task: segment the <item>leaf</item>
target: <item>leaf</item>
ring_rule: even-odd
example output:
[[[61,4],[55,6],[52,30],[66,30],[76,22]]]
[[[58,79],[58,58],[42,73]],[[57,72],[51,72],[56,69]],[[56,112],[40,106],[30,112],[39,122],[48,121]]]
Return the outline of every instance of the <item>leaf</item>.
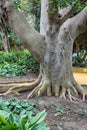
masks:
[[[9,115],[9,113],[3,110],[0,110],[0,115],[4,117],[5,118],[7,118]]]
[[[58,130],[63,130],[63,128],[59,125],[57,125]]]
[[[9,124],[1,128],[0,129],[1,130],[19,130],[19,127],[18,127],[13,124]]]
[[[38,124],[31,129],[33,130],[49,130],[49,128],[47,124],[43,123],[40,123]]]
[[[47,114],[45,111],[45,110],[41,112],[39,112],[35,117],[34,114],[35,116],[34,108],[35,110],[35,106],[34,104],[30,104],[26,102],[23,103],[23,106],[22,106],[20,101],[16,100],[14,100],[13,98],[7,101],[1,101],[1,106],[3,106],[0,111],[1,116],[0,121],[0,130],[17,130],[15,129],[20,130],[29,130],[27,129],[31,130],[35,128],[35,130],[45,130],[43,129],[49,130],[46,128],[48,128],[46,124],[44,123],[43,122],[43,121],[45,118]],[[13,122],[15,124],[14,127],[10,127],[10,124],[11,126]],[[26,104],[25,106],[27,107],[24,107],[24,105],[25,103]],[[15,127],[15,125],[17,126],[19,127]],[[3,129],[1,129],[2,127],[3,125]],[[27,109],[28,107],[29,109],[29,110]],[[12,128],[14,129],[11,129]]]
[[[56,109],[56,111],[61,113],[64,114],[66,113],[64,109],[65,108],[62,108],[58,106]]]
[[[30,126],[28,127],[32,128],[37,124],[41,123],[45,118],[47,114],[45,111],[45,110],[41,112],[39,112],[34,118],[33,116],[31,120],[30,121]]]
[[[86,113],[86,111],[82,108],[83,109],[74,110],[74,112],[80,115],[85,115]]]
[[[19,118],[17,126],[18,125],[20,129],[20,130],[28,130],[26,129],[25,129],[26,121],[26,119],[21,119]]]
[[[63,113],[59,112],[55,113],[55,116],[63,116]]]
[[[10,113],[8,119],[9,123],[11,123],[16,122],[15,117],[12,113]]]
[[[0,121],[2,125],[8,125],[8,121],[3,117],[5,116],[0,115]]]

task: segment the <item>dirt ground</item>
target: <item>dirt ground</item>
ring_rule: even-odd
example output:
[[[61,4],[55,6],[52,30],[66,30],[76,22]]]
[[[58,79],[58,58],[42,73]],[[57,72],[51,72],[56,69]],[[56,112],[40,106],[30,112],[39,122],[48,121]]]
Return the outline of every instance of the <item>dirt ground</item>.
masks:
[[[44,110],[44,108],[47,112],[47,116],[45,122],[49,123],[50,125],[50,130],[87,130],[87,99],[85,102],[81,101],[74,101],[72,102],[67,99],[68,100],[60,99],[57,97],[52,96],[50,97],[45,96],[36,98],[28,99],[27,100],[27,95],[31,92],[29,91],[25,92],[21,92],[21,95],[19,96],[14,96],[16,99],[23,100],[27,101],[32,103],[32,102],[36,104],[39,110]],[[24,80],[26,81],[30,79],[30,80],[32,79],[32,75],[28,76],[30,77],[10,78],[0,78],[0,83],[3,83],[8,81],[9,82],[13,81],[20,82]],[[5,96],[7,97],[2,97],[5,101],[8,98],[12,97],[11,96]],[[36,78],[36,75],[34,75],[33,78]]]

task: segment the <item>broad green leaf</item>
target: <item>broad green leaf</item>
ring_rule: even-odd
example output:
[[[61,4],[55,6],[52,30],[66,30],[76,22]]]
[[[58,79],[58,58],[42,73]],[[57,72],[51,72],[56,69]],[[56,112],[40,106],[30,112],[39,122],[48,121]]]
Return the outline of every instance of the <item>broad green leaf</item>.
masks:
[[[49,130],[49,128],[47,124],[43,123],[40,123],[36,125],[31,129],[34,130]]]
[[[1,128],[0,129],[1,130],[20,130],[19,127],[18,127],[13,124],[9,124]]]
[[[47,114],[45,111],[45,110],[41,112],[40,112],[34,117],[30,120],[30,128],[31,128],[37,124],[41,123],[45,118]]]
[[[10,113],[7,112],[3,110],[0,110],[0,115],[4,117],[5,118],[7,118],[8,117]]]
[[[3,117],[5,116],[0,115],[0,121],[2,125],[8,125],[9,124],[7,120]]]

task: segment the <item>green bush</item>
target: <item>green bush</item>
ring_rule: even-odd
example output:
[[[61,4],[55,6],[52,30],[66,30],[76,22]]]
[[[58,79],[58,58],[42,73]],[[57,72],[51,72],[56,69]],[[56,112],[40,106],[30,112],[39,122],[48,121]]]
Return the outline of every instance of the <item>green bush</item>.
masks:
[[[21,76],[26,75],[29,73],[27,72],[38,73],[39,71],[39,64],[36,60],[30,53],[28,50],[23,50],[25,51],[13,51],[9,53],[9,52],[0,51],[0,76],[10,77],[15,76]]]
[[[0,99],[0,130],[49,130],[49,129],[47,124],[43,122],[47,114],[45,111],[39,112],[36,108],[35,104],[30,104],[27,102],[15,100],[13,99],[5,101],[5,102]],[[37,112],[38,114],[35,113]]]
[[[78,67],[87,68],[87,53],[86,55],[87,52],[84,50],[82,50],[78,52],[74,54],[73,55],[73,61],[72,64],[73,62],[73,67]]]

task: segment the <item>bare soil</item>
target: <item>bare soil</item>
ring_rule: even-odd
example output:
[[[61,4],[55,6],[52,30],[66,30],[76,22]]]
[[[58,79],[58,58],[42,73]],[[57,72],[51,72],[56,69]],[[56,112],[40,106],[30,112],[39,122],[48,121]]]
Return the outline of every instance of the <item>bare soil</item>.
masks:
[[[47,112],[47,116],[45,122],[49,123],[50,125],[50,130],[58,130],[57,126],[58,128],[59,126],[59,130],[87,130],[87,100],[84,102],[80,100],[71,102],[72,101],[61,99],[60,99],[57,97],[52,96],[50,97],[45,96],[36,98],[28,99],[27,100],[27,95],[31,92],[29,91],[25,92],[21,92],[21,95],[19,96],[14,96],[16,99],[23,100],[33,103],[35,103],[37,106],[39,110],[44,110],[44,108]],[[24,77],[8,78],[0,78],[0,83],[10,82],[12,81],[17,82],[21,82],[25,80],[26,81],[33,79],[34,79],[38,76],[37,75],[33,75],[31,74],[30,76]],[[5,96],[1,97],[5,100],[8,98],[12,97],[10,96],[9,96],[3,97]]]

